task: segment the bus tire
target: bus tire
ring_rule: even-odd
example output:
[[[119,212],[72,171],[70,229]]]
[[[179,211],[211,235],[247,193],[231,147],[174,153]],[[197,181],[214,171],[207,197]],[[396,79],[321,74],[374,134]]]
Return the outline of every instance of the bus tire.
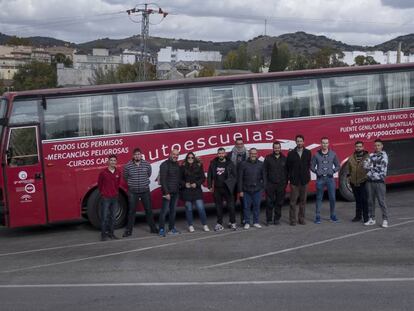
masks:
[[[100,230],[101,226],[100,207],[102,198],[98,190],[99,189],[95,189],[90,195],[87,201],[87,215],[89,222],[96,228]],[[117,229],[124,227],[126,223],[127,219],[127,200],[123,194],[119,194],[119,202],[118,207],[115,212],[115,222],[114,226],[116,230]]]
[[[340,171],[339,178],[339,192],[342,198],[347,201],[351,202],[354,201],[354,197],[351,186],[347,178],[348,172],[345,168],[347,166],[343,166],[345,167]]]

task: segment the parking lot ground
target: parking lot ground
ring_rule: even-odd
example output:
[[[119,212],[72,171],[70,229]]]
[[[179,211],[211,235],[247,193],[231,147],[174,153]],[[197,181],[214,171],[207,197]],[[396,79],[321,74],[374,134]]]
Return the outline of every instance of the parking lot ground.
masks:
[[[180,212],[176,224],[181,234],[164,238],[149,234],[142,217],[138,218],[132,237],[115,241],[99,242],[99,232],[84,222],[80,222],[43,227],[16,229],[0,228],[0,310],[166,310],[252,310],[392,310],[414,310],[414,183],[388,188],[387,200],[390,213],[390,227],[385,229],[377,225],[369,227],[350,221],[354,215],[354,203],[337,201],[338,223],[330,223],[328,202],[324,200],[322,224],[318,225],[313,223],[315,201],[312,197],[308,199],[306,225],[288,226],[288,205],[284,206],[281,225],[245,230],[213,232],[203,233],[197,217],[195,233],[187,233],[184,215]],[[210,210],[208,219],[211,229],[215,222],[214,210]],[[381,221],[380,212],[377,208],[377,220]],[[122,236],[122,230],[117,230],[117,235]],[[264,220],[264,209],[260,217]]]

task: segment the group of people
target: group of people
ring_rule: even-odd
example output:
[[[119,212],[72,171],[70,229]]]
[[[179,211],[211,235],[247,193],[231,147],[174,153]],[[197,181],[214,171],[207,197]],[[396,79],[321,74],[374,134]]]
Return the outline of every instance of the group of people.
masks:
[[[321,210],[324,191],[328,192],[330,211],[330,222],[339,222],[335,208],[336,183],[333,175],[341,169],[337,155],[329,146],[329,140],[326,136],[321,139],[321,148],[312,156],[311,151],[304,146],[304,137],[298,134],[295,138],[296,147],[288,152],[286,157],[282,152],[281,142],[276,141],[272,144],[273,152],[260,161],[257,148],[246,149],[241,138],[236,139],[234,148],[228,153],[222,148],[218,148],[216,157],[210,162],[207,174],[207,187],[213,195],[216,211],[217,221],[214,227],[215,231],[224,231],[223,210],[226,205],[229,215],[228,227],[233,230],[237,230],[236,213],[236,203],[240,202],[240,226],[247,230],[251,227],[261,228],[259,217],[263,190],[266,195],[266,218],[265,225],[279,225],[288,182],[290,186],[289,225],[306,225],[305,214],[308,187],[312,171],[316,176],[316,203],[314,223],[321,224]],[[176,234],[180,233],[175,226],[176,208],[179,198],[184,202],[189,233],[194,232],[193,215],[193,208],[197,208],[203,231],[210,232],[204,206],[202,186],[206,180],[203,165],[193,152],[189,152],[182,163],[178,163],[179,151],[175,149],[171,150],[170,157],[161,164],[158,180],[162,193],[162,204],[157,227],[153,218],[150,190],[151,165],[144,159],[140,149],[136,147],[131,160],[123,167],[123,175],[117,168],[117,155],[109,156],[108,167],[99,174],[98,187],[102,198],[101,215],[101,240],[118,239],[114,234],[114,212],[117,204],[121,175],[128,185],[128,218],[123,237],[131,236],[134,225],[137,202],[142,202],[150,232],[164,237],[168,234]],[[349,158],[346,165],[347,177],[356,200],[356,213],[353,222],[362,221],[367,225],[375,225],[375,204],[377,200],[382,212],[382,227],[388,227],[388,217],[385,199],[385,178],[387,174],[388,158],[380,139],[374,142],[375,151],[370,154],[364,150],[363,142],[359,141],[355,142],[355,151]],[[165,226],[168,214],[168,228]]]

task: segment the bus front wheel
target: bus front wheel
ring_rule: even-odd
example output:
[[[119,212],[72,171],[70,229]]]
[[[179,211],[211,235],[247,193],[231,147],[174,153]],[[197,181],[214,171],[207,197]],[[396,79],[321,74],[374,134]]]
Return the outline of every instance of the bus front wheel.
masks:
[[[100,229],[101,227],[101,217],[100,210],[101,206],[102,198],[98,190],[96,188],[90,195],[87,201],[87,213],[89,221],[95,228]],[[127,200],[124,195],[120,194],[119,196],[118,205],[115,211],[115,218],[114,222],[115,229],[121,228],[125,226],[127,218]]]

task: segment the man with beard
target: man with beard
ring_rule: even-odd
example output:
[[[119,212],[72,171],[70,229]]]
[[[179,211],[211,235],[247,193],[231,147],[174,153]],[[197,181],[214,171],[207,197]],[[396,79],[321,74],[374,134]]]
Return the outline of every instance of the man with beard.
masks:
[[[367,173],[363,165],[366,160],[369,156],[368,152],[364,150],[364,145],[362,141],[356,141],[355,144],[355,150],[353,154],[349,157],[347,164],[348,176],[348,180],[351,186],[352,190],[355,200],[355,216],[352,220],[352,222],[360,222],[362,219],[364,223],[368,222],[368,201],[366,188],[367,178]]]
[[[227,158],[229,160],[233,163],[236,169],[237,175],[238,173],[240,168],[240,164],[247,159],[247,150],[244,145],[243,139],[238,137],[235,141],[235,145],[232,150],[228,153]],[[240,205],[240,222],[243,227],[244,224],[244,210],[243,197],[239,197]],[[237,189],[237,185],[236,185],[234,193],[234,201],[237,202],[238,194]]]
[[[265,188],[267,197],[266,214],[266,225],[272,224],[278,225],[280,224],[281,212],[282,207],[285,197],[285,192],[288,178],[287,171],[287,159],[281,151],[281,143],[277,141],[273,143],[273,153],[267,155],[264,161],[264,174]],[[273,211],[274,213],[274,219],[273,216]]]
[[[211,161],[208,171],[208,188],[213,194],[217,212],[217,223],[214,229],[216,231],[220,231],[224,229],[223,224],[223,201],[226,201],[229,214],[230,229],[237,230],[234,203],[234,198],[233,194],[235,190],[237,176],[235,167],[232,161],[228,160],[224,148],[218,148],[217,157]]]

